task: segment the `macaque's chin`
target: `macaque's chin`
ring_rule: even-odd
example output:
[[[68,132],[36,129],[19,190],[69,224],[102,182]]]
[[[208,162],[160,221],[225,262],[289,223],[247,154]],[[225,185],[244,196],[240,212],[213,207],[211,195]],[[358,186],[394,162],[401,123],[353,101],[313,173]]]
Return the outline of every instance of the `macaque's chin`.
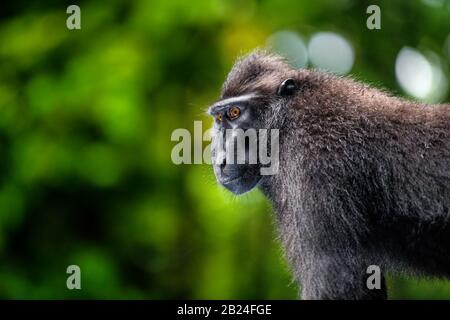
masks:
[[[227,189],[237,195],[243,194],[250,191],[251,190],[255,187],[256,187],[260,179],[260,178],[250,180],[243,177],[239,177],[228,181],[221,182],[222,185]]]
[[[258,173],[260,172],[243,167],[235,170],[232,170],[232,174],[226,174],[220,173],[220,170],[215,170],[217,180],[220,184],[233,193],[237,195],[243,194],[250,191],[257,186],[262,176]]]

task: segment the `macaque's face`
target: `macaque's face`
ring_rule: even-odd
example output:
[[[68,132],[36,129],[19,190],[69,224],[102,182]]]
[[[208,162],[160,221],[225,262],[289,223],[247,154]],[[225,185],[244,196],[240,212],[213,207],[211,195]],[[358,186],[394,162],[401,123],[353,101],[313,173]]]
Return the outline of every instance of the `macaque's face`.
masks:
[[[260,118],[264,112],[264,106],[258,104],[258,100],[252,94],[239,97],[231,98],[220,101],[210,108],[209,112],[214,119],[213,134],[212,153],[214,172],[219,183],[232,192],[236,194],[242,194],[254,188],[262,178],[260,171],[261,166],[258,155],[258,141],[259,129],[263,128],[263,123]]]
[[[279,157],[279,130],[276,119],[284,100],[295,92],[297,87],[293,79],[288,78],[277,83],[264,94],[258,93],[252,93],[224,99],[213,105],[209,110],[210,115],[214,118],[212,152],[214,171],[218,182],[226,188],[236,194],[241,194],[251,190],[263,179],[271,175],[277,174]]]
[[[229,73],[222,89],[222,99],[209,108],[208,113],[214,118],[212,150],[212,158],[215,174],[218,182],[235,194],[242,194],[252,189],[262,183],[269,177],[278,173],[279,163],[279,132],[286,118],[282,114],[287,112],[289,102],[299,91],[300,85],[305,75],[302,70],[294,69],[283,60],[276,56],[256,53],[242,60],[238,60]]]

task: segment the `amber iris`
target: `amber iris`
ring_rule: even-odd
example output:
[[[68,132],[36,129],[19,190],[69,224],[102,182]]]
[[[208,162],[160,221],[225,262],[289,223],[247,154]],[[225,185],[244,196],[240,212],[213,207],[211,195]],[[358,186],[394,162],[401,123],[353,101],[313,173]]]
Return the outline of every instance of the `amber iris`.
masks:
[[[241,112],[241,109],[240,111],[239,107],[234,106],[229,109],[228,110],[228,116],[230,120],[233,120],[239,117]]]

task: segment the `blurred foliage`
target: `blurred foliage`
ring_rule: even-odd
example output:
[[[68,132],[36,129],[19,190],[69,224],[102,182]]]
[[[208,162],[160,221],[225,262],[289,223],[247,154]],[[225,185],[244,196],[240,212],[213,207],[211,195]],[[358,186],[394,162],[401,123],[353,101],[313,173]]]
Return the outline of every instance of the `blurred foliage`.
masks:
[[[204,108],[217,98],[224,77],[237,56],[265,43],[270,35],[281,30],[294,30],[307,38],[314,32],[325,30],[341,33],[353,44],[356,60],[352,72],[357,78],[399,93],[394,71],[395,57],[403,45],[432,51],[442,56],[447,76],[450,47],[443,46],[450,30],[450,4],[446,1],[372,1],[340,0],[306,1],[271,0],[259,1],[181,1],[80,1],[82,30],[67,30],[66,23],[68,1],[17,1],[2,4],[0,19],[0,298],[262,298],[297,298],[297,291],[276,238],[270,206],[258,191],[236,198],[216,185],[211,168],[206,165],[174,165],[171,161],[171,132],[178,127],[193,130],[193,120],[203,120],[205,125],[212,123],[203,113]],[[450,283],[391,277],[392,298],[450,298]],[[367,5],[377,3],[382,7],[382,30],[370,31],[365,27]],[[71,264],[80,265],[82,272],[82,290],[69,291],[66,287],[66,267]]]

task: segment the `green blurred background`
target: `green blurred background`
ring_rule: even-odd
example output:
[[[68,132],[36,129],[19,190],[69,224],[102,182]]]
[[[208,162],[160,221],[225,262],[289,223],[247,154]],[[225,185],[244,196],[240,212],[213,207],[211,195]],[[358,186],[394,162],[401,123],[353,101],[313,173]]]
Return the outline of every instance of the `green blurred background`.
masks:
[[[256,47],[268,46],[287,56],[294,65],[323,68],[359,79],[398,94],[433,102],[448,102],[450,49],[450,0],[366,1],[349,0],[301,1],[274,0],[256,1],[162,1],[81,1],[81,30],[67,30],[66,25],[68,1],[30,1],[16,0],[1,4],[0,13],[0,298],[137,298],[153,299],[175,298],[226,299],[254,298],[295,299],[298,291],[277,241],[270,205],[257,190],[237,198],[216,185],[211,167],[207,165],[174,165],[171,160],[171,132],[178,127],[193,130],[193,120],[203,120],[205,130],[212,123],[202,112],[218,96],[223,80],[236,57]],[[391,298],[450,298],[450,281],[420,280],[390,276]],[[66,267],[72,264],[81,266],[81,290],[67,290],[66,285]],[[381,6],[381,30],[368,30],[366,8],[370,3]]]

